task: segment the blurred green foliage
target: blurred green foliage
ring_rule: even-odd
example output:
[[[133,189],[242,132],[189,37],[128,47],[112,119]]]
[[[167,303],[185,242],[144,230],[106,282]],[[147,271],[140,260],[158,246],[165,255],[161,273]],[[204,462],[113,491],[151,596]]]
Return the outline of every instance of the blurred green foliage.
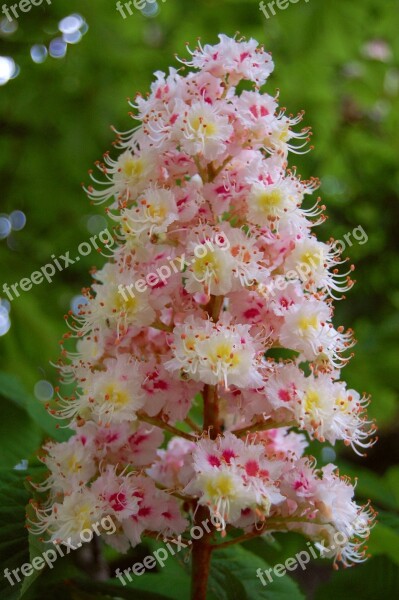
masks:
[[[370,414],[378,420],[380,440],[367,459],[358,460],[350,451],[334,448],[344,472],[359,475],[358,496],[362,499],[370,498],[384,512],[369,545],[375,556],[371,562],[348,573],[331,573],[330,565],[311,565],[300,579],[308,597],[324,600],[339,594],[341,598],[374,598],[385,589],[391,596],[398,593],[399,534],[398,407],[397,362],[399,358],[399,269],[397,260],[399,175],[399,0],[301,0],[267,20],[254,0],[166,0],[155,17],[145,17],[138,11],[124,20],[116,10],[114,0],[53,0],[20,15],[14,32],[4,17],[0,26],[0,56],[12,58],[20,70],[17,76],[0,88],[0,130],[1,214],[21,209],[28,219],[25,228],[0,241],[1,274],[0,297],[3,283],[12,284],[69,250],[75,257],[77,246],[106,224],[89,218],[102,212],[91,208],[79,184],[88,181],[87,171],[115,139],[108,126],[113,123],[119,131],[130,128],[126,98],[148,90],[154,70],[167,70],[175,53],[184,54],[186,40],[194,47],[197,37],[214,44],[218,33],[251,35],[273,52],[276,68],[266,87],[269,94],[280,88],[280,103],[293,113],[306,109],[304,124],[313,126],[315,151],[291,158],[304,178],[314,175],[322,180],[321,194],[330,218],[318,233],[322,239],[342,237],[360,225],[368,235],[367,243],[349,245],[344,252],[355,262],[357,285],[337,307],[336,321],[354,328],[359,341],[354,359],[343,373],[351,386],[373,394]],[[57,359],[57,343],[65,328],[62,317],[81,288],[89,283],[88,268],[104,261],[94,252],[55,276],[52,284],[44,282],[12,301],[10,311],[11,329],[0,338],[1,370],[12,375],[0,377],[3,415],[0,424],[0,466],[8,468],[33,455],[44,436],[66,436],[55,429],[32,392],[37,380],[55,381],[55,371],[48,363]],[[32,46],[49,44],[60,36],[58,21],[74,12],[80,14],[89,27],[78,43],[68,44],[66,56],[35,63],[31,57]],[[49,580],[49,598],[56,594],[66,598],[101,598],[116,596],[112,587],[101,592],[83,582],[60,592],[59,580],[76,574],[76,568],[63,566]],[[253,545],[247,549],[273,564],[279,561],[277,546]],[[295,553],[305,546],[297,537],[278,539],[285,552]],[[5,508],[0,510],[0,527],[7,538],[15,516]],[[321,462],[329,462],[335,454],[323,453],[317,442],[312,449]],[[219,576],[215,589],[225,589],[227,599],[236,598]],[[5,478],[3,494],[17,486]],[[6,586],[3,592],[17,598],[19,592]],[[9,547],[0,541],[0,548],[8,557]],[[161,586],[158,592],[177,599]],[[27,542],[21,532],[17,533],[22,544]],[[262,597],[255,586],[252,597]],[[142,593],[134,598],[157,597]],[[47,597],[41,588],[37,597]]]

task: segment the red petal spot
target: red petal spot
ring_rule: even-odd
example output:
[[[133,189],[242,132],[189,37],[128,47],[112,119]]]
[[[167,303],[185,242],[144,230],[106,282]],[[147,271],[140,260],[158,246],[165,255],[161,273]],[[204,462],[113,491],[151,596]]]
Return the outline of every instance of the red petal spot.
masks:
[[[258,473],[259,467],[258,463],[254,460],[251,460],[246,463],[245,468],[247,475],[252,476],[256,476]]]
[[[215,192],[218,194],[224,195],[228,192],[227,191],[224,185],[221,185],[216,188],[215,187]]]
[[[278,395],[279,399],[280,399],[285,402],[289,402],[291,399],[290,392],[289,394],[288,390],[281,389],[280,391],[279,389]]]
[[[131,436],[130,436],[128,440],[131,445],[137,446],[143,442],[144,441],[148,439],[148,435],[140,434],[135,434]]]
[[[243,316],[247,319],[253,319],[258,316],[260,315],[260,311],[256,308],[252,308],[245,311]]]
[[[168,383],[163,380],[158,380],[160,381],[154,382],[154,389],[163,390],[167,390],[168,388]]]
[[[288,307],[290,304],[289,300],[284,297],[283,297],[281,298],[280,299],[280,305],[284,308],[288,308]]]
[[[151,514],[152,510],[150,507],[141,507],[138,512],[138,516],[139,516],[143,517],[148,516]]]
[[[120,511],[123,510],[126,506],[126,497],[124,493],[122,492],[118,492],[120,493],[115,493],[110,496],[109,498],[109,502],[112,509],[116,511]]]
[[[219,467],[221,464],[221,462],[218,457],[213,455],[209,455],[208,457],[208,461],[211,466],[214,466]]]
[[[258,107],[255,105],[254,105],[249,108],[249,109],[252,115],[256,118],[258,118],[259,114],[258,111]]]
[[[234,452],[234,451],[228,449],[223,451],[222,456],[226,463],[230,464],[231,459],[236,457],[236,455]]]

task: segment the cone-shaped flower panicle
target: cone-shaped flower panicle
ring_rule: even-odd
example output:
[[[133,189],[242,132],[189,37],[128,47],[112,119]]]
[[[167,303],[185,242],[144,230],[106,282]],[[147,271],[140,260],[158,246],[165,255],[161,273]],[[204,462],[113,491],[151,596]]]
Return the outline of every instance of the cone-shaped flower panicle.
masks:
[[[333,324],[333,301],[352,287],[351,268],[345,265],[332,242],[318,242],[313,229],[324,222],[324,207],[308,198],[319,187],[316,178],[305,182],[288,164],[289,154],[303,152],[310,138],[309,128],[297,129],[303,115],[289,116],[278,106],[278,95],[262,89],[274,67],[271,57],[255,40],[235,40],[222,35],[218,44],[197,47],[179,69],[156,73],[149,95],[138,95],[132,105],[135,128],[117,135],[117,157],[108,153],[96,164],[100,173],[86,191],[94,203],[105,203],[114,241],[102,249],[107,263],[93,274],[93,285],[85,289],[86,303],[66,318],[70,331],[64,337],[58,366],[62,382],[75,388],[71,396],[61,391],[50,412],[74,430],[68,442],[45,444],[42,459],[49,472],[45,480],[36,483],[36,518],[29,527],[52,540],[77,539],[79,531],[105,515],[113,518],[117,530],[103,539],[121,552],[139,543],[144,535],[176,536],[183,533],[205,511],[242,535],[293,529],[327,547],[337,531],[345,535],[346,542],[325,554],[347,565],[365,558],[361,546],[373,518],[372,509],[355,504],[353,485],[331,464],[320,469],[306,452],[309,440],[346,443],[359,453],[372,444],[375,427],[365,413],[368,400],[342,382],[341,371],[351,357],[353,333]],[[212,544],[221,543],[226,533],[214,526]]]

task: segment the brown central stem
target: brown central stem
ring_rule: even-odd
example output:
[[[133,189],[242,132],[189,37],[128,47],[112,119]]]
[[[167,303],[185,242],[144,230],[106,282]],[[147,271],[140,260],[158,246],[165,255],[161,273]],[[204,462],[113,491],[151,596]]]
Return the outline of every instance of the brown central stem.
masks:
[[[192,558],[191,589],[191,600],[206,600],[209,574],[210,573],[212,546],[210,540],[212,533],[207,533],[202,524],[205,520],[209,524],[209,511],[207,507],[201,506],[197,509],[195,524],[199,526],[204,531],[204,535],[200,539],[193,541]]]
[[[208,580],[210,571],[212,547],[211,543],[212,531],[208,533],[202,524],[206,521],[208,528],[210,523],[209,518],[209,511],[207,507],[203,506],[197,506],[196,515],[194,520],[195,524],[199,526],[203,532],[203,536],[197,540],[193,540],[192,551],[191,600],[206,600]],[[209,432],[210,439],[215,439],[220,431],[218,412],[218,407],[217,386],[206,384],[203,389],[204,413],[203,430]]]
[[[217,386],[205,384],[204,388],[202,393],[204,402],[204,422],[203,427],[206,432],[210,431],[209,432],[210,439],[216,439],[220,429],[218,410],[218,405]]]
[[[211,542],[213,531],[207,532],[203,524],[205,521],[209,529],[210,524],[209,515],[209,509],[205,506],[197,506],[196,515],[194,520],[195,524],[199,526],[203,532],[202,538],[193,541],[192,548],[192,563],[191,600],[206,600],[209,574],[210,574],[212,546]],[[204,405],[203,414],[203,430],[208,433],[211,439],[215,439],[221,431],[221,425],[219,417],[217,385],[213,385],[205,384],[202,393]],[[223,296],[211,296],[211,300],[206,307],[207,312],[210,318],[216,323],[223,305]]]

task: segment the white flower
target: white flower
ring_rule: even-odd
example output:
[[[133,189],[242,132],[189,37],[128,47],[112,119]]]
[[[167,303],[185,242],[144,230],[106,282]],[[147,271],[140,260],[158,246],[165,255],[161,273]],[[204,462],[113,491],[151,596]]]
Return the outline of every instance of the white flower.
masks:
[[[106,181],[97,181],[92,175],[92,179],[99,185],[101,185],[106,189],[94,190],[91,186],[88,190],[88,195],[95,203],[99,203],[103,202],[109,198],[114,197],[116,205],[133,201],[143,189],[148,186],[149,181],[155,174],[157,166],[156,158],[156,154],[153,152],[140,153],[127,150],[120,155],[116,161],[112,160],[107,153],[103,156],[105,164],[97,163],[98,168],[106,177]]]
[[[281,328],[280,335],[280,341],[283,346],[299,351],[306,360],[313,360],[323,350],[325,343],[323,336],[325,332],[325,325],[330,316],[330,309],[325,303],[314,299],[310,299],[297,306],[287,311],[284,323]]]
[[[95,277],[100,283],[94,283],[92,287],[96,297],[90,297],[88,303],[82,306],[75,320],[77,324],[76,329],[85,334],[96,329],[102,334],[110,328],[115,327],[118,335],[123,334],[131,326],[143,326],[150,325],[155,319],[155,312],[149,302],[149,290],[145,289],[140,293],[135,292],[134,283],[138,278],[134,270],[121,270],[117,263],[107,263],[101,270],[96,272]]]
[[[280,176],[275,182],[267,184],[266,182],[257,182],[252,185],[247,199],[248,209],[248,217],[254,224],[267,225],[273,231],[282,233],[295,234],[299,232],[308,231],[310,224],[300,206],[307,189],[305,185],[293,176],[284,178]]]
[[[97,523],[103,514],[104,508],[101,503],[93,492],[83,487],[64,497],[63,502],[56,502],[48,509],[43,509],[37,508],[36,512],[39,522],[33,525],[32,530],[38,533],[47,529],[50,534],[50,541],[58,543],[62,541],[67,542],[70,538],[70,543],[74,545],[82,541],[80,535],[83,530],[92,528],[92,524]]]
[[[169,225],[178,219],[178,213],[176,203],[174,196],[170,190],[153,186],[144,191],[137,199],[135,205],[130,208],[123,209],[118,217],[114,217],[120,224],[120,235],[128,241],[132,238],[137,243],[142,243],[151,238],[166,233]]]
[[[218,77],[224,77],[228,75],[230,84],[235,85],[242,79],[248,79],[260,86],[264,84],[274,67],[271,55],[265,52],[253,38],[248,41],[237,41],[221,33],[218,37],[220,41],[217,45],[206,45],[202,48],[199,43],[199,47],[192,52],[192,62],[182,61],[203,71],[207,71]]]
[[[262,386],[263,379],[259,371],[260,363],[258,356],[259,349],[249,333],[251,325],[224,325],[220,323],[214,324],[209,321],[195,320],[190,319],[184,324],[175,328],[172,347],[174,358],[165,364],[166,368],[173,371],[179,369],[190,375],[192,379],[213,385],[219,383],[223,383],[227,389],[231,384],[244,388]]]
[[[201,155],[207,160],[213,160],[225,152],[228,141],[233,132],[233,128],[229,123],[228,117],[219,113],[218,107],[212,106],[202,101],[193,104],[181,118],[177,121],[176,126],[177,130],[183,129],[183,136],[179,135],[184,150],[191,155]]]
[[[118,355],[117,358],[111,358],[104,361],[105,370],[96,370],[89,374],[84,381],[80,382],[77,398],[63,401],[63,407],[59,414],[62,418],[69,418],[77,415],[84,419],[91,418],[100,424],[105,423],[121,423],[125,421],[133,421],[137,419],[136,412],[144,406],[145,396],[141,384],[139,363],[131,359],[129,355]]]
[[[230,466],[223,466],[218,469],[201,473],[197,477],[185,490],[189,489],[191,493],[195,493],[195,489],[202,493],[199,503],[203,505],[208,505],[212,513],[217,516],[221,516],[225,521],[232,522],[238,519],[241,514],[241,510],[251,506],[256,507],[256,500],[252,491],[249,487],[244,485],[240,470]]]

